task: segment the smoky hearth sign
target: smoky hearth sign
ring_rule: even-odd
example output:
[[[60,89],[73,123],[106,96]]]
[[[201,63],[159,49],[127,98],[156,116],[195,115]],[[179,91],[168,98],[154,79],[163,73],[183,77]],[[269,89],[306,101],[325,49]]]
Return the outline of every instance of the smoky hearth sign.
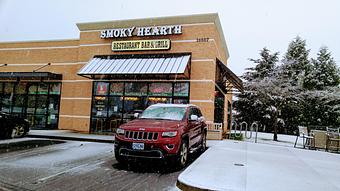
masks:
[[[136,36],[141,36],[139,37],[148,36],[158,36],[175,35],[182,34],[182,26],[180,25],[169,25],[167,26],[162,26],[142,27],[136,27],[124,28],[110,29],[102,30],[100,34],[100,38],[104,39],[109,38],[122,38]]]

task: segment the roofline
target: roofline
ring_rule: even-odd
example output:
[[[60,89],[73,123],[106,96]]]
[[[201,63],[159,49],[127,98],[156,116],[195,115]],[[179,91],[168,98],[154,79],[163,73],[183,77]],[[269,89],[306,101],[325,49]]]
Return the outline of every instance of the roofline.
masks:
[[[213,22],[215,25],[220,36],[222,43],[222,47],[226,53],[227,60],[229,57],[229,53],[224,35],[223,31],[218,14],[219,13],[208,13],[204,14],[182,15],[173,16],[157,17],[153,17],[138,19],[132,19],[122,20],[108,21],[94,22],[78,23],[76,24],[79,30],[82,31],[100,30],[116,28],[122,28],[134,26],[150,26],[178,24],[187,24],[202,23],[206,23]]]
[[[71,41],[79,41],[79,38],[75,38],[73,39],[56,39],[40,40],[30,40],[14,41],[1,41],[0,44],[4,44],[19,43],[40,43],[55,42],[62,42],[66,41],[64,42]]]

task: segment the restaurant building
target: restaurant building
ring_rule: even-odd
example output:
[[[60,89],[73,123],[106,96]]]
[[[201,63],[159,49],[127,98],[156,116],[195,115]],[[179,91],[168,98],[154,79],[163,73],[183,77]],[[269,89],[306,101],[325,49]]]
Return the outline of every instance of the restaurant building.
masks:
[[[227,131],[231,123],[232,89],[242,90],[242,82],[227,66],[229,53],[217,13],[195,15],[181,16],[85,23],[77,24],[80,32],[79,39],[38,41],[30,42],[12,42],[0,43],[0,105],[1,111],[24,117],[30,121],[32,128],[43,129],[67,129],[90,133],[110,133],[121,124],[132,119],[134,113],[143,111],[147,106],[156,103],[190,103],[199,106],[208,122],[222,123],[224,131]]]

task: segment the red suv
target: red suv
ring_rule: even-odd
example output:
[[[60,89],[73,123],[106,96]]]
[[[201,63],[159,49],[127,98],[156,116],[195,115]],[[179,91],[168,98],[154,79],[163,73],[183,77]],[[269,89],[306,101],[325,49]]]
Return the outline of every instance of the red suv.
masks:
[[[116,160],[120,163],[125,163],[127,158],[137,158],[160,159],[170,159],[170,162],[175,162],[178,166],[183,167],[185,166],[188,159],[188,154],[193,152],[199,149],[204,150],[206,149],[206,142],[207,126],[200,110],[197,106],[189,104],[156,104],[148,107],[138,118],[120,126],[116,131],[114,148]]]

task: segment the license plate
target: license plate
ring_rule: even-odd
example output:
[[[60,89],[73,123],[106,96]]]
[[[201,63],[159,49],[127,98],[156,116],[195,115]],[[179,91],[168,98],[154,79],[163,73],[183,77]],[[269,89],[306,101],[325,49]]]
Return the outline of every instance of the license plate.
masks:
[[[137,150],[144,150],[144,143],[132,143],[132,149]]]

